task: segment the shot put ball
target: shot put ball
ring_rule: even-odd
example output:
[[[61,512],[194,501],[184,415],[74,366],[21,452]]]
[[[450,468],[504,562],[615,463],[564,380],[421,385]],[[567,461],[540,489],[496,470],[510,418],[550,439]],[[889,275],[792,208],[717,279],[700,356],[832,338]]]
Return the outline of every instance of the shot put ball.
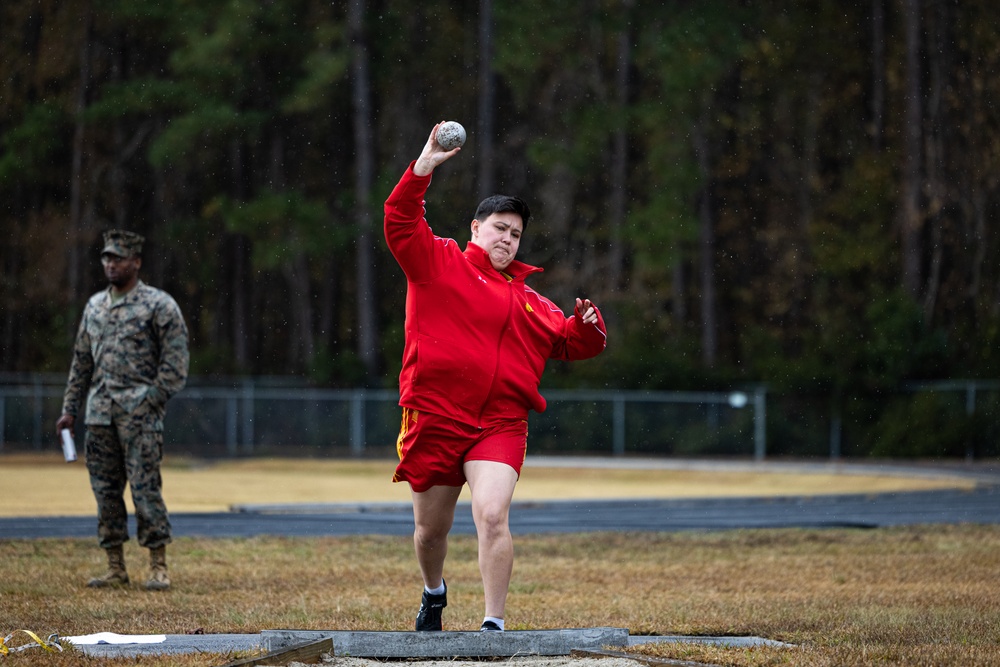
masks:
[[[466,139],[466,132],[464,128],[460,123],[453,121],[448,121],[439,126],[436,136],[437,142],[446,150],[451,150],[464,144]]]

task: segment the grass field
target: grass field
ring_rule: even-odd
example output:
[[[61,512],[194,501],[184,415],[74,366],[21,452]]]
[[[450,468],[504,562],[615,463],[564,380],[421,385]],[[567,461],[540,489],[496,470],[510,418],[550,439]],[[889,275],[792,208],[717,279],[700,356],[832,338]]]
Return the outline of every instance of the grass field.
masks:
[[[676,643],[654,644],[635,649],[656,657],[738,666],[1000,665],[1000,526],[959,525],[860,530],[836,529],[747,530],[689,533],[542,535],[515,538],[516,562],[507,613],[508,627],[513,630],[603,626],[626,627],[631,634],[756,635],[795,644],[795,648],[724,648]],[[103,568],[103,556],[93,539],[0,540],[0,634],[20,628],[66,636],[102,631],[125,633],[256,633],[266,629],[410,630],[421,586],[409,538],[367,536],[342,538],[177,539],[168,549],[174,588],[166,593],[148,593],[138,584],[145,576],[145,553],[131,541],[125,551],[135,583],[125,590],[90,590],[82,584]],[[298,487],[322,485],[324,477],[343,475],[340,490],[354,476],[367,479],[357,487],[366,492],[376,483],[398,490],[386,480],[392,464],[376,463],[249,461],[204,467],[190,462],[169,466],[164,477],[176,503],[182,502],[182,476],[212,481],[217,495],[190,497],[207,507],[245,501],[222,493],[227,475],[255,490],[248,500],[286,502]],[[526,470],[518,496],[562,492],[568,477],[574,487],[607,488],[620,476],[633,497],[665,486],[736,495],[759,495],[807,487],[815,493],[845,491],[859,480],[843,475],[748,479],[757,475],[686,474],[676,471],[617,471],[612,476],[584,470]],[[455,536],[452,541],[447,568],[449,596],[446,629],[476,629],[481,619],[482,594],[473,536]],[[240,655],[202,655],[113,660],[88,658],[76,652],[50,655],[35,649],[0,658],[0,665],[219,665]],[[18,491],[66,501],[50,468],[70,471],[87,481],[82,466],[0,458],[2,505],[14,498],[12,488],[41,469],[46,492],[17,486]],[[77,514],[88,514],[93,501],[88,497],[72,501],[85,505]],[[875,477],[868,484],[900,484],[900,480]],[[322,493],[309,501],[338,501]],[[920,489],[928,480],[909,480]]]

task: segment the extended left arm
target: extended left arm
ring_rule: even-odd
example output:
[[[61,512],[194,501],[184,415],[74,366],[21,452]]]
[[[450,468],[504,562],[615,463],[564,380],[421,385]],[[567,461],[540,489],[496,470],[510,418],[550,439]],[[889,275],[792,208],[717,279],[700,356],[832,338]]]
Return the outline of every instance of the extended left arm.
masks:
[[[562,339],[553,347],[552,358],[566,361],[587,359],[596,356],[605,349],[607,341],[607,335],[604,322],[599,310],[590,300],[577,298],[573,315],[565,319]]]

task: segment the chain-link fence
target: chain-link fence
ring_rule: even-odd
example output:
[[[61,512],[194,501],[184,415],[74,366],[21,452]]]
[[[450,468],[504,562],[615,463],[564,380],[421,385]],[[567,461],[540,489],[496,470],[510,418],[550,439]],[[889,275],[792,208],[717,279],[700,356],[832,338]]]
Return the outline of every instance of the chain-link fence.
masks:
[[[1000,382],[955,381],[910,386],[892,393],[872,395],[818,396],[766,392],[762,386],[729,392],[684,392],[547,390],[548,410],[529,418],[529,453],[536,454],[766,458],[783,457],[944,457],[972,459],[1000,457]],[[243,378],[216,380],[193,378],[187,387],[169,402],[165,427],[167,452],[205,458],[262,456],[394,457],[400,417],[396,391],[361,389],[342,390],[309,388],[281,378]],[[59,450],[54,424],[60,413],[65,376],[34,374],[0,377],[0,452]],[[82,424],[78,424],[77,439],[82,438]]]
[[[359,389],[345,390],[307,388],[272,379],[243,379],[211,385],[195,379],[168,404],[164,441],[168,451],[202,457],[270,456],[394,456],[401,414],[396,391]],[[763,392],[606,392],[555,390],[545,392],[549,407],[544,414],[531,413],[529,446],[531,453],[620,455],[635,454],[765,456]],[[33,374],[0,384],[0,451],[58,449],[54,425],[61,409],[64,377]],[[77,438],[82,437],[82,424],[77,425]]]

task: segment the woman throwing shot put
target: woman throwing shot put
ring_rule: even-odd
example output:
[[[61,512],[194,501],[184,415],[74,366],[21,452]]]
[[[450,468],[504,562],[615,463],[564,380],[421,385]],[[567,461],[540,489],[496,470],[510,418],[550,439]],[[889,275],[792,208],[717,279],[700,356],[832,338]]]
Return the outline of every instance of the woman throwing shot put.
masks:
[[[527,277],[542,270],[514,259],[530,216],[529,207],[518,197],[494,195],[481,202],[471,223],[471,240],[463,252],[454,239],[436,237],[424,217],[423,201],[434,169],[460,152],[461,148],[445,150],[436,139],[439,124],[433,128],[419,157],[412,162],[385,203],[384,233],[390,249],[407,277],[405,340],[400,385],[402,422],[397,444],[400,460],[393,479],[410,483],[415,523],[414,545],[425,588],[416,621],[417,631],[442,630],[442,610],[448,603],[443,571],[456,505],[463,485],[468,482],[478,540],[478,560],[485,593],[485,615],[481,631],[501,631],[513,562],[513,546],[508,521],[511,499],[526,453],[528,410],[544,411],[546,402],[537,390],[547,359],[578,360],[596,356],[606,347],[606,330],[600,312],[589,300],[576,298],[574,313],[567,318],[557,306],[524,283]]]

